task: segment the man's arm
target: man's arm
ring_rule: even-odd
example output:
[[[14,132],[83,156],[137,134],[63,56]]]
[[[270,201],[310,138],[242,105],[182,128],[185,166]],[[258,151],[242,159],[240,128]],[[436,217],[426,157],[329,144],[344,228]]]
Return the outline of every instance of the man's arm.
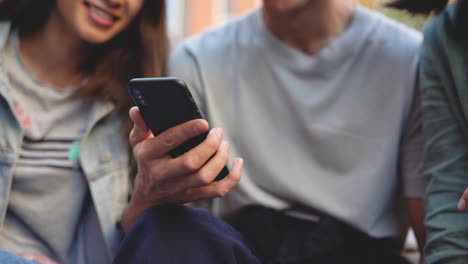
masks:
[[[437,21],[433,20],[426,28],[425,43],[422,50],[421,63],[423,92],[422,97],[423,121],[425,144],[424,153],[425,175],[428,178],[425,201],[427,240],[425,251],[426,262],[431,264],[436,263],[468,263],[468,214],[458,210],[458,202],[468,184],[468,146],[460,124],[460,112],[457,108],[454,101],[449,101],[449,89],[456,89],[447,85],[451,82],[445,82],[450,74],[450,67],[445,53],[441,49],[445,47],[439,35],[440,31],[436,22],[442,22],[444,17],[438,17]]]
[[[421,262],[423,262],[423,250],[426,239],[426,234],[424,224],[424,205],[423,198],[425,186],[423,175],[423,147],[424,145],[422,127],[422,119],[420,97],[420,91],[419,78],[416,78],[412,104],[403,136],[401,150],[400,168],[402,177],[404,194],[406,201],[410,223],[416,237],[418,244],[418,248],[421,253]],[[415,76],[418,74],[416,69]]]

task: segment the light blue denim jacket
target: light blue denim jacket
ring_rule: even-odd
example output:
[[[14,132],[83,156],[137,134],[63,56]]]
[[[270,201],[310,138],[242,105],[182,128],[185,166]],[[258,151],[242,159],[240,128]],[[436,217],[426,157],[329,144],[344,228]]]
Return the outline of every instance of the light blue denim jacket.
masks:
[[[109,256],[114,255],[121,239],[122,235],[116,226],[118,220],[127,204],[131,184],[129,174],[129,145],[122,131],[124,117],[112,113],[114,106],[110,103],[95,104],[92,113],[92,125],[85,135],[81,143],[79,161],[87,179],[90,191],[97,213],[104,238],[108,244]],[[0,56],[0,229],[4,222],[12,180],[13,169],[18,158],[23,136],[23,131],[13,110],[10,87],[3,63],[4,61]],[[11,29],[9,23],[3,21],[0,25],[0,52],[2,56],[8,35]]]
[[[423,128],[425,140],[424,167],[428,182],[425,199],[427,238],[425,253],[427,264],[444,263],[456,264],[468,263],[468,213],[460,212],[457,208],[458,201],[468,184],[468,66],[468,45],[459,39],[461,35],[454,32],[454,23],[458,3],[449,7],[442,13],[433,18],[426,26],[424,41],[421,52],[421,81],[423,88],[422,94]],[[468,32],[464,31],[465,37]]]

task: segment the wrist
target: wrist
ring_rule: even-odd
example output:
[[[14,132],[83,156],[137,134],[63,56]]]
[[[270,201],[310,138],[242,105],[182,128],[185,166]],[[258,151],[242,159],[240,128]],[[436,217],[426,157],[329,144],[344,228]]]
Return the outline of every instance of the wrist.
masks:
[[[138,220],[143,212],[148,208],[151,206],[146,206],[142,203],[137,201],[132,197],[127,207],[124,211],[121,218],[120,219],[117,223],[118,228],[119,228],[125,233],[126,233],[131,230]]]

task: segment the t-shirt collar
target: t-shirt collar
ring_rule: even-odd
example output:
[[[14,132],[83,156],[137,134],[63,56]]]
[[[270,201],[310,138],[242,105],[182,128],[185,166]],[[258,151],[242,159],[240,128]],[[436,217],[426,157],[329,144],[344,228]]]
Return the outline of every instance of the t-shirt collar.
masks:
[[[318,53],[314,55],[309,55],[285,43],[276,37],[266,26],[263,19],[261,8],[256,10],[253,15],[254,26],[263,40],[265,45],[266,52],[270,54],[269,56],[277,56],[282,63],[292,70],[302,72],[307,71],[310,75],[311,71],[320,74],[327,74],[340,65],[346,60],[357,52],[365,40],[371,26],[365,22],[369,20],[362,19],[363,7],[354,4],[352,19],[347,29],[336,38],[326,47]]]

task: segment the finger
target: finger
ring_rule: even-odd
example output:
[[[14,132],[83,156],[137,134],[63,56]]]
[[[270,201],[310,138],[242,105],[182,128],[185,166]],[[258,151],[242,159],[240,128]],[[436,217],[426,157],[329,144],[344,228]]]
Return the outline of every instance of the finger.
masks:
[[[130,133],[129,138],[130,143],[132,147],[133,147],[140,142],[153,136],[150,130],[144,121],[138,108],[139,107],[132,107],[129,112],[129,115],[133,122],[134,122],[134,126]]]
[[[208,135],[204,141],[189,151],[185,153],[173,161],[175,164],[172,166],[173,170],[173,175],[184,175],[191,174],[197,172],[201,168],[218,151],[223,141],[224,131],[220,128],[213,128],[208,134]]]
[[[194,173],[187,177],[182,177],[175,182],[178,186],[184,186],[182,190],[186,190],[203,186],[207,185],[213,182],[213,181],[222,170],[229,160],[230,150],[228,142],[223,141],[220,146],[218,150],[205,164],[201,163],[201,168]]]
[[[213,182],[208,185],[196,188],[191,189],[186,191],[185,202],[188,202],[202,200],[220,197],[223,197],[231,191],[239,182],[241,178],[242,174],[243,165],[244,161],[240,158],[238,158],[233,162],[230,173],[223,179],[219,181]]]
[[[202,133],[207,131],[209,127],[208,123],[204,120],[200,119],[195,119],[173,127],[167,130],[153,138],[141,143],[136,150],[136,156],[145,159],[158,158],[168,154],[167,153],[171,150],[187,141],[192,138],[201,134]]]
[[[464,192],[459,201],[458,205],[458,209],[462,211],[468,211],[468,188],[466,188]]]

